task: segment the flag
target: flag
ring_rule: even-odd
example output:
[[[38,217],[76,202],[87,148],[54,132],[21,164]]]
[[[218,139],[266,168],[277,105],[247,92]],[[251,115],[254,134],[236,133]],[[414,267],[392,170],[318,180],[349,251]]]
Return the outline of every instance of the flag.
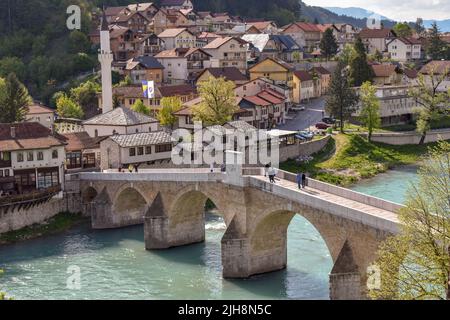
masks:
[[[148,81],[144,80],[143,82],[142,80],[142,87],[143,93],[145,98],[150,98],[148,99],[154,98],[154,81]]]

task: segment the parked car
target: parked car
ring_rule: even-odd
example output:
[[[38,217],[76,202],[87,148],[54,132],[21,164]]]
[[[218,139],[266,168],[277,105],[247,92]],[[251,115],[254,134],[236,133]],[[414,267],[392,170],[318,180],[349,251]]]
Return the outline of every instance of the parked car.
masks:
[[[316,123],[315,127],[318,129],[324,130],[330,127],[330,125],[323,122],[320,122]]]
[[[297,111],[303,111],[305,110],[305,106],[299,105],[293,105],[290,109],[290,110]]]
[[[314,133],[306,131],[302,130],[304,131],[298,131],[297,135],[299,135],[309,140],[313,138],[314,137]]]
[[[296,134],[295,137],[296,138],[301,141],[305,141],[308,139],[303,136],[299,134]]]
[[[324,117],[323,119],[322,117],[322,122],[328,124],[334,124],[336,123],[336,119],[329,117]]]

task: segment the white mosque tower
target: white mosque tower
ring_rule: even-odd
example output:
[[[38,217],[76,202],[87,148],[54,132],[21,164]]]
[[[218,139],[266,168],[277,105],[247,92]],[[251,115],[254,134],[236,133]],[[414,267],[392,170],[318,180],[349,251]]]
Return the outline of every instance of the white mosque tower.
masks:
[[[101,65],[102,96],[102,114],[113,110],[112,91],[112,72],[111,68],[113,57],[110,47],[110,36],[109,29],[105,13],[103,10],[103,14],[100,33],[100,52],[98,56],[98,59]]]

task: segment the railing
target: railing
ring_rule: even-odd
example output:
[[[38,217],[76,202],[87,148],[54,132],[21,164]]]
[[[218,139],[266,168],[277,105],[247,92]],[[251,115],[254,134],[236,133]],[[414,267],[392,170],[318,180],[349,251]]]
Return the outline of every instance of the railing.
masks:
[[[398,210],[403,207],[402,205],[375,197],[367,195],[348,189],[340,187],[313,179],[307,178],[307,185],[312,188],[332,194],[351,200],[375,207],[381,209],[394,212]],[[279,170],[277,174],[279,178],[293,182],[296,182],[296,175],[282,170]]]
[[[54,186],[44,189],[38,190],[31,192],[23,194],[4,196],[0,197],[0,206],[10,205],[15,204],[28,202],[36,200],[39,200],[50,197],[56,194],[61,191],[61,185],[56,185],[58,186]]]

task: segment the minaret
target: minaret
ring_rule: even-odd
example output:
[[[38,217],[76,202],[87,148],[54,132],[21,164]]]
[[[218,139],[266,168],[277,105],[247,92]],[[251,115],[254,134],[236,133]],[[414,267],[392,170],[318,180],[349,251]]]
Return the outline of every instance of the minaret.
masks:
[[[112,95],[112,72],[111,68],[113,57],[110,47],[110,36],[109,29],[105,13],[103,10],[103,15],[102,19],[100,35],[100,52],[98,56],[98,59],[101,65],[102,94],[102,113],[110,112],[113,108]]]

